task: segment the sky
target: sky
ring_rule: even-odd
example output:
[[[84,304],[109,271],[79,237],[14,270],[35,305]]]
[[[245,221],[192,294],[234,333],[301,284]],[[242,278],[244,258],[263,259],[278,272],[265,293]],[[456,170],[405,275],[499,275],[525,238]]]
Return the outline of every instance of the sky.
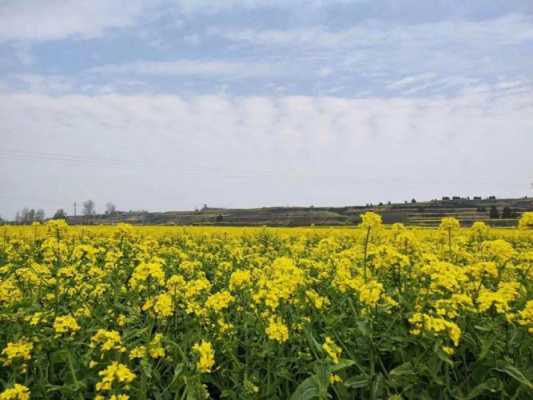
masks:
[[[11,219],[21,207],[43,208],[49,215],[61,207],[72,214],[73,203],[92,199],[101,213],[106,202],[113,202],[119,210],[187,210],[203,206],[232,207],[350,205],[415,199],[428,200],[446,195],[515,197],[533,194],[533,2],[529,0],[95,0],[0,0],[0,216]]]

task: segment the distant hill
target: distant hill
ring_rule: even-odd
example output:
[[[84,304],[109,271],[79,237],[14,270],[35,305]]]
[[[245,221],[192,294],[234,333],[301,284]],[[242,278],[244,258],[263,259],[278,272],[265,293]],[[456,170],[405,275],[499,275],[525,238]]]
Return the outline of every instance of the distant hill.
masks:
[[[400,222],[408,225],[425,226],[437,226],[442,217],[451,216],[458,218],[466,227],[477,221],[483,221],[495,226],[514,226],[522,213],[526,211],[533,211],[533,198],[507,199],[486,198],[462,198],[456,197],[424,202],[415,202],[358,206],[334,207],[269,207],[246,209],[205,208],[201,210],[189,211],[148,212],[144,211],[116,212],[109,215],[98,215],[89,218],[81,216],[68,218],[69,224],[112,224],[122,222],[134,224],[161,225],[211,225],[234,226],[304,226],[315,225],[330,226],[359,224],[362,212],[373,211],[381,214],[385,223],[389,224]],[[498,218],[490,218],[491,209],[497,209]]]

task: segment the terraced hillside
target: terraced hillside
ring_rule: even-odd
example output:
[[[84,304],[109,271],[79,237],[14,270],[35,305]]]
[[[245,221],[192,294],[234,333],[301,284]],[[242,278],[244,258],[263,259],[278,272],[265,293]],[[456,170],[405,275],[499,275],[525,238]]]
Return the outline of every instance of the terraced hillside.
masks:
[[[205,208],[201,210],[189,211],[149,212],[142,211],[116,212],[111,215],[98,215],[89,219],[85,217],[69,217],[69,223],[74,224],[90,223],[95,224],[108,224],[122,222],[137,224],[176,225],[199,225],[280,226],[299,226],[318,225],[325,226],[350,225],[359,223],[361,214],[369,210],[377,212],[382,215],[384,222],[389,224],[399,222],[410,225],[423,226],[437,226],[443,216],[452,216],[457,218],[465,225],[470,225],[476,221],[484,221],[494,226],[515,226],[517,220],[524,211],[533,211],[533,198],[525,198],[518,199],[457,199],[435,200],[427,202],[415,202],[378,205],[335,207],[268,207],[249,209],[237,209]],[[499,217],[491,218],[491,209],[496,209]]]

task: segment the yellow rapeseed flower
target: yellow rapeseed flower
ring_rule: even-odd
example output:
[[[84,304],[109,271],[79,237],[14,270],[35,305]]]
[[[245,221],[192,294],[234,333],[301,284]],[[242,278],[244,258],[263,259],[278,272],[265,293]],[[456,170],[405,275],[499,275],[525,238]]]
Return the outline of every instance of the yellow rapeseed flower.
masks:
[[[116,331],[112,330],[110,331],[102,329],[99,329],[96,334],[92,336],[91,341],[91,348],[99,347],[102,352],[108,352],[113,350],[123,352],[126,350],[122,344],[122,341],[120,333]]]
[[[334,364],[338,364],[342,350],[329,336],[326,336],[322,348],[327,354],[331,360]]]
[[[71,335],[80,330],[80,327],[77,322],[75,318],[70,315],[66,315],[64,316],[60,316],[55,318],[54,325],[53,323],[54,330],[57,334],[70,333]]]
[[[4,360],[3,365],[8,366],[12,365],[13,362],[17,360],[25,362],[31,360],[31,354],[33,347],[33,343],[23,339],[16,342],[9,342],[6,347],[2,350],[1,354],[1,358]]]
[[[228,291],[224,290],[211,295],[210,295],[206,301],[205,306],[210,309],[216,312],[219,312],[225,309],[234,301],[234,297]]]
[[[159,333],[157,333],[151,341],[148,346],[148,353],[153,359],[161,358],[165,357],[166,352],[164,346],[163,348],[162,341],[163,335]]]
[[[269,319],[269,323],[266,329],[266,333],[268,337],[272,340],[282,343],[287,341],[289,336],[288,328],[280,317],[272,317]]]
[[[13,387],[5,389],[0,395],[0,400],[30,400],[30,390],[26,386],[19,384],[15,384]]]
[[[199,358],[196,364],[197,369],[201,372],[206,373],[211,372],[212,368],[215,364],[214,351],[210,342],[202,340],[201,342],[194,344],[192,349],[198,354]]]
[[[127,366],[116,361],[114,361],[107,367],[98,374],[102,379],[96,384],[96,391],[111,391],[114,381],[125,385],[124,387],[127,391],[128,387],[128,384],[134,380],[136,376]]]

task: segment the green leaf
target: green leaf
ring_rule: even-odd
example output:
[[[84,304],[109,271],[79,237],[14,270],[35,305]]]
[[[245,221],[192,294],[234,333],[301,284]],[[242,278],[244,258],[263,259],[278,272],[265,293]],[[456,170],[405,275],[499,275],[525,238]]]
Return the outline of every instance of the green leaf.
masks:
[[[512,365],[507,364],[500,367],[497,367],[493,369],[495,370],[504,373],[511,377],[517,381],[530,389],[533,389],[533,385],[529,380],[522,372]]]
[[[184,367],[183,363],[178,363],[175,368],[172,380],[163,391],[163,393],[165,393],[171,388],[172,388],[181,376],[183,372],[184,368]]]
[[[318,398],[320,392],[318,383],[315,376],[310,376],[312,377],[307,378],[302,382],[298,386],[293,393],[290,398],[290,400],[309,400]]]
[[[482,383],[473,388],[464,399],[465,400],[470,400],[475,398],[481,395],[485,392],[488,391],[493,393],[497,391],[498,381],[496,378],[492,378]]]
[[[450,367],[454,367],[454,363],[453,362],[449,357],[449,355],[442,350],[440,344],[438,343],[436,343],[434,349],[434,351],[439,359],[444,362],[448,364]]]
[[[474,328],[477,330],[482,332],[493,333],[493,328],[491,327],[484,327],[479,325],[475,325]]]
[[[370,337],[370,331],[368,326],[368,322],[365,320],[355,320],[357,327],[361,334],[365,337]]]
[[[344,386],[354,389],[363,388],[368,386],[370,382],[369,379],[368,375],[359,375],[349,378],[344,381]]]
[[[383,384],[383,375],[379,372],[375,377],[375,378],[373,382],[371,398],[373,399],[377,399],[382,398]]]
[[[323,353],[323,351],[322,347],[318,341],[316,339],[310,329],[306,328],[304,331],[307,340],[311,348],[311,349],[315,355],[316,356]]]
[[[347,359],[340,359],[338,363],[333,365],[328,368],[330,374],[331,373],[336,372],[342,370],[351,366],[355,364],[355,361]]]
[[[152,377],[152,368],[151,363],[146,360],[147,359],[143,358],[140,363],[141,368],[146,377],[149,379]]]
[[[409,375],[416,375],[416,371],[414,370],[413,365],[411,362],[406,362],[396,367],[389,372],[390,377],[395,377]]]
[[[492,347],[496,339],[496,336],[493,336],[488,339],[480,339],[481,347],[480,353],[478,359],[480,361],[485,359]]]
[[[201,383],[198,376],[193,378],[186,380],[186,400],[203,400],[207,399],[207,393]]]
[[[315,376],[316,381],[318,385],[319,395],[319,399],[324,399],[328,398],[328,389],[330,385],[329,376],[330,378],[329,366],[326,364],[322,364],[317,368],[317,372]]]

